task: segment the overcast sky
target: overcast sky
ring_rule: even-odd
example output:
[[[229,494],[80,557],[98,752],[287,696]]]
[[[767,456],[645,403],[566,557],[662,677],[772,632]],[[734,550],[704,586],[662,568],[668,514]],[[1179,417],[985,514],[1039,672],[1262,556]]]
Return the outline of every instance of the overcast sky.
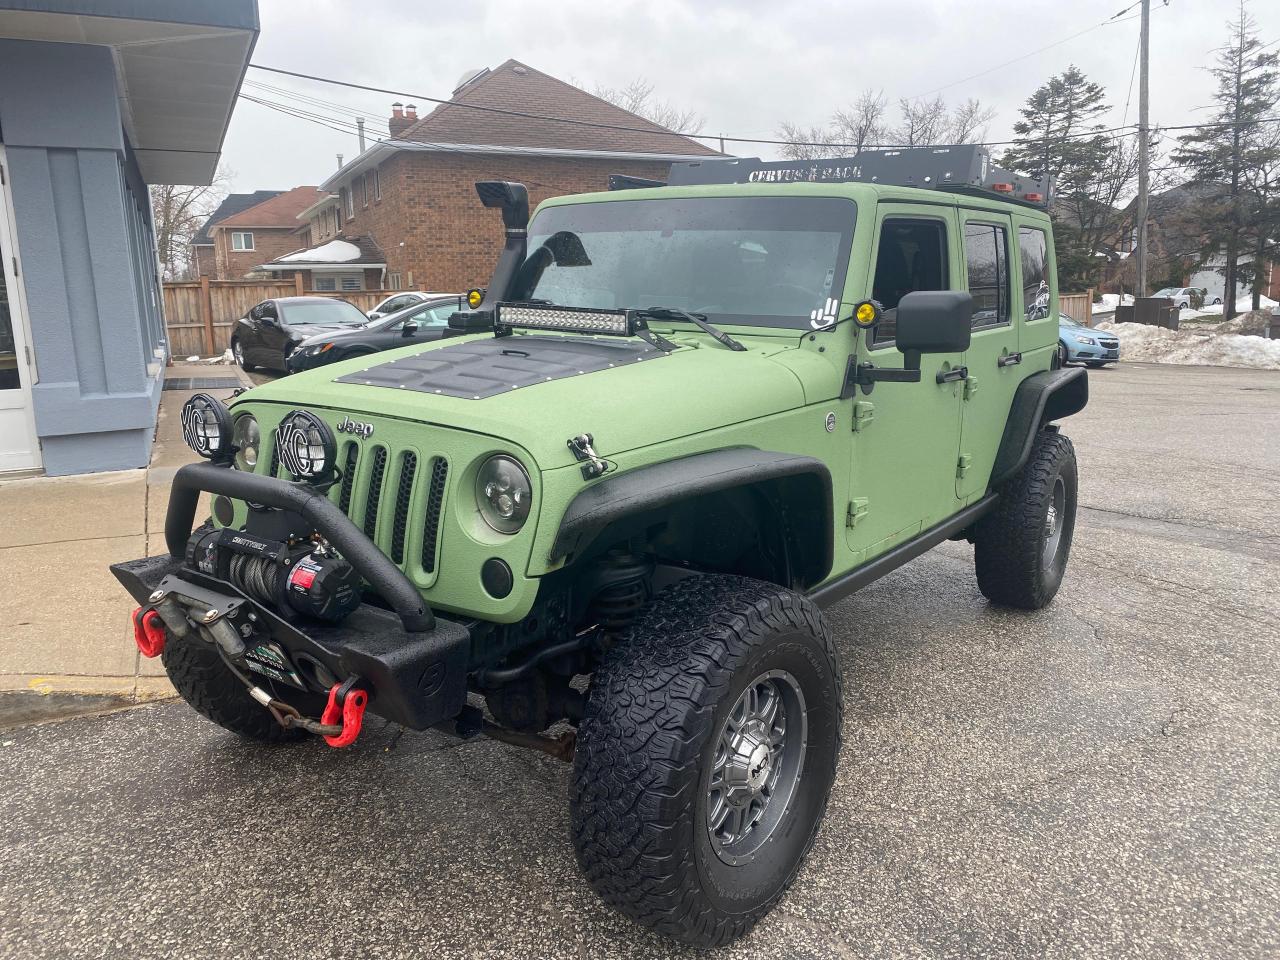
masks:
[[[656,96],[706,117],[705,133],[774,138],[780,120],[819,125],[865,88],[882,89],[893,100],[939,92],[951,102],[976,97],[997,109],[987,140],[1008,140],[1020,104],[1042,81],[1073,63],[1106,88],[1112,108],[1109,125],[1120,125],[1130,84],[1140,22],[1134,19],[1079,33],[1124,9],[1132,0],[950,3],[901,0],[862,2],[823,0],[550,0],[471,0],[465,3],[411,0],[259,0],[261,32],[252,62],[402,91],[400,98],[248,71],[248,79],[364,112],[372,129],[386,122],[392,100],[424,95],[447,98],[464,72],[514,59],[581,86],[621,86],[640,76],[654,84]],[[241,99],[234,112],[222,157],[236,192],[317,184],[336,168],[336,153],[356,156],[356,137]],[[1153,124],[1183,125],[1204,117],[1213,84],[1205,70],[1237,10],[1236,0],[1152,0],[1151,113]],[[1280,41],[1280,2],[1255,0],[1249,6],[1262,42]],[[301,105],[343,127],[354,119],[330,105]],[[730,144],[725,149],[740,155],[775,155],[768,145]],[[299,106],[297,101],[246,84],[242,94]],[[1000,64],[1063,39],[1062,43],[1005,67]],[[1137,119],[1137,85],[1135,79],[1126,123]],[[418,99],[420,114],[431,108]]]

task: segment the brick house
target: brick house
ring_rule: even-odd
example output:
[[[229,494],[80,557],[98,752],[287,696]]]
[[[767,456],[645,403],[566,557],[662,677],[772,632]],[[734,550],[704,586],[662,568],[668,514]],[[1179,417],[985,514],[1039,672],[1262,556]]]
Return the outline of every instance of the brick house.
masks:
[[[309,241],[308,224],[299,221],[298,215],[315,204],[322,195],[315,186],[300,186],[287,191],[258,191],[253,194],[233,195],[227,198],[259,198],[243,206],[239,199],[219,207],[192,241],[196,254],[197,275],[219,280],[234,280],[261,273],[261,264],[297,250]]]
[[[606,189],[610,173],[665,179],[671,162],[720,154],[515,60],[478,72],[453,91],[452,99],[419,119],[413,105],[394,104],[389,124],[392,139],[376,142],[320,186],[326,196],[306,211],[313,246],[343,239],[384,258],[384,288],[459,292],[488,281],[502,237],[500,212],[480,206],[473,182],[488,179],[518,180],[529,188],[531,208],[547,197]],[[510,111],[610,125],[601,127],[501,113]],[[289,266],[278,261],[263,267],[287,276]]]
[[[210,227],[217,222],[279,195],[283,191],[269,190],[261,190],[250,193],[229,193],[216,208],[189,242],[191,250],[191,271],[192,279],[207,277],[211,279],[222,279],[218,276],[215,260],[214,240],[210,234]]]

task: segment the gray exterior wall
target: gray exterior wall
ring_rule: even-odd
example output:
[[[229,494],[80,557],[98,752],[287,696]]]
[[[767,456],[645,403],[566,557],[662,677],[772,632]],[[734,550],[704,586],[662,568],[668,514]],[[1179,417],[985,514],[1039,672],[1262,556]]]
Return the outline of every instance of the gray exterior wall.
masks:
[[[37,375],[32,400],[45,471],[54,475],[144,466],[148,462],[163,378],[163,326],[148,192],[124,136],[111,49],[97,46],[0,39],[0,137],[7,154],[22,280],[25,289]]]

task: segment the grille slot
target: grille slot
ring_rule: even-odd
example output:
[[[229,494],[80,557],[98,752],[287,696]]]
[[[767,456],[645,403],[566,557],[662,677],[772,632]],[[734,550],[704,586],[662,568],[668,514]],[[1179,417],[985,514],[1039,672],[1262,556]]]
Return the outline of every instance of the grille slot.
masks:
[[[338,505],[342,512],[349,515],[352,496],[356,478],[356,470],[359,459],[359,448],[355,442],[349,442],[346,447],[343,463],[343,472],[339,492]]]
[[[278,447],[273,435],[271,442],[272,447],[269,468],[269,476],[274,478],[279,476],[280,470],[280,463]]]
[[[433,460],[428,496],[421,561],[424,572],[433,574],[436,566],[437,540],[448,469],[447,461],[440,456]]]
[[[404,548],[408,516],[412,503],[411,495],[417,467],[417,455],[411,451],[406,451],[402,457],[397,489],[392,531],[391,554],[393,561],[398,565],[404,565]]]
[[[364,533],[373,540],[376,536],[379,504],[386,471],[387,451],[385,447],[379,446],[374,449],[373,463],[370,475],[363,524]]]

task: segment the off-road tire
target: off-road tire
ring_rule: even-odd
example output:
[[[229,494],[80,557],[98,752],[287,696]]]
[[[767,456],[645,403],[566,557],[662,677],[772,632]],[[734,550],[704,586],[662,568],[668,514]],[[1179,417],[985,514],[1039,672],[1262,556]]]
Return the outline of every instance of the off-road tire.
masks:
[[[738,577],[709,576],[684,579],[659,596],[609,652],[593,677],[578,735],[570,794],[571,828],[580,869],[605,902],[630,918],[666,936],[702,948],[723,945],[746,934],[776,904],[795,877],[818,831],[834,777],[841,738],[842,703],[841,680],[832,636],[817,608],[803,596],[775,585]],[[806,731],[797,780],[777,824],[748,862],[732,865],[719,855],[710,835],[708,790],[719,738],[740,697],[767,672],[785,672],[804,694]]]
[[[1029,610],[1041,609],[1052,601],[1060,586],[1070,552],[1077,506],[1077,466],[1073,446],[1067,436],[1045,429],[1037,435],[1027,464],[1001,488],[997,506],[976,524],[974,533],[975,563],[979,590],[993,603]],[[1046,556],[1049,507],[1060,479],[1064,501],[1057,520],[1061,532],[1051,556]]]
[[[230,731],[248,739],[268,744],[290,743],[310,736],[306,731],[282,728],[265,708],[250,697],[244,684],[231,673],[214,647],[197,636],[183,640],[170,632],[161,657],[168,677],[184,700],[203,716]],[[325,703],[317,695],[295,693],[281,696],[306,715],[318,716]],[[270,690],[271,683],[263,677],[261,685]],[[282,691],[272,689],[273,694],[280,696]]]

